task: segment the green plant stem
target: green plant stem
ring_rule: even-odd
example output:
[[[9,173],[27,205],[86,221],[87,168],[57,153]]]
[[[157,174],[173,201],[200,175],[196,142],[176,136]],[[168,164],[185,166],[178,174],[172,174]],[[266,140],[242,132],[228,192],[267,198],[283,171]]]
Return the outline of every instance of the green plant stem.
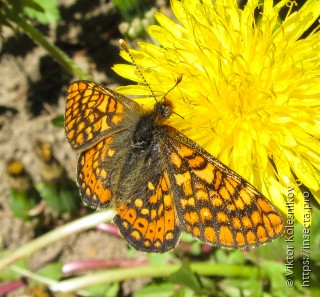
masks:
[[[45,49],[46,49],[50,56],[58,62],[64,69],[77,78],[82,79],[92,80],[92,77],[87,73],[74,64],[74,62],[62,51],[53,44],[48,41],[42,34],[42,33],[26,22],[22,17],[16,15],[10,19],[15,23],[36,42]]]
[[[29,279],[31,279],[37,282],[39,282],[48,286],[57,284],[58,282],[49,278],[46,277],[30,271],[25,269],[18,266],[12,265],[10,268],[11,270],[15,272],[21,276],[23,276]]]
[[[39,237],[19,248],[4,258],[0,260],[0,270],[14,263],[22,258],[26,257],[30,255],[36,251],[41,249],[61,239],[74,234],[93,227],[100,223],[113,220],[114,215],[114,211],[110,210],[106,211],[96,212],[92,214],[76,220],[70,223],[64,225]]]
[[[116,269],[98,273],[91,273],[88,275],[77,277],[54,284],[51,285],[50,289],[54,291],[65,292],[71,292],[96,285],[122,281],[139,278],[145,278],[166,277],[175,272],[182,266],[179,264],[171,264],[173,265],[151,266]],[[257,274],[258,269],[257,267],[253,267],[238,265],[224,265],[210,264],[201,262],[199,263],[191,263],[190,267],[192,271],[200,275],[207,276],[237,276],[247,278]],[[261,277],[265,277],[262,273]]]

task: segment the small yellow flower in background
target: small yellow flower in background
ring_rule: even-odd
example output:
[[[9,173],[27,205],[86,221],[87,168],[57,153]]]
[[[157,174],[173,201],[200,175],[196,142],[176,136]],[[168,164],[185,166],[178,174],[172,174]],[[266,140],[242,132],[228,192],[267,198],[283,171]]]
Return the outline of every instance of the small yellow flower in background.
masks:
[[[175,113],[169,120],[169,124],[181,131],[246,179],[260,190],[278,209],[287,214],[286,199],[293,186],[295,216],[301,223],[305,212],[304,201],[309,192],[300,192],[299,185],[305,185],[320,203],[320,37],[319,26],[306,37],[301,36],[318,19],[320,12],[320,1],[307,1],[299,11],[294,11],[296,1],[280,1],[275,7],[272,0],[260,1],[249,0],[243,10],[238,7],[237,1],[188,0],[184,1],[171,0],[172,9],[180,24],[159,13],[155,15],[159,25],[150,26],[149,33],[161,46],[145,43],[139,43],[140,51],[131,50],[132,55],[155,95],[160,99],[175,83],[178,77],[182,75],[182,82],[168,94],[167,98],[173,103]],[[115,65],[114,69],[118,74],[139,83],[135,85],[117,88],[118,93],[142,96],[141,102],[151,109],[155,102],[147,86],[133,65]],[[280,21],[279,12],[286,9],[287,13],[286,18]],[[130,62],[128,55],[123,51],[122,56]],[[260,13],[258,18],[254,17],[256,12]]]

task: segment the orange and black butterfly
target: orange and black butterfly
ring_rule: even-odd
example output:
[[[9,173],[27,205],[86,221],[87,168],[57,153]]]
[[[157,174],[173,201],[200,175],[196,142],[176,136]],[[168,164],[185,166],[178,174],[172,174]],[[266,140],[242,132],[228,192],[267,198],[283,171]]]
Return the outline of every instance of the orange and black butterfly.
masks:
[[[176,129],[165,123],[172,113],[172,106],[166,98],[155,104],[153,110],[146,111],[139,104],[120,94],[93,82],[77,81],[70,85],[67,94],[65,121],[66,136],[72,148],[80,153],[77,172],[77,180],[84,203],[94,208],[112,207],[116,209],[115,222],[129,245],[138,250],[149,252],[165,252],[175,247],[183,230],[204,242],[218,247],[243,249],[252,247],[272,241],[282,233],[284,225],[281,216],[265,197],[249,183]]]

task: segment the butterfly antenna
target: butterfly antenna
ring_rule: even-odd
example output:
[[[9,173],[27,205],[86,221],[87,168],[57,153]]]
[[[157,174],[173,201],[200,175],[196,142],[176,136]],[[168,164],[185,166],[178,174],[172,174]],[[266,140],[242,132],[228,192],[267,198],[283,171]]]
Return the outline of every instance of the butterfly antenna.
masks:
[[[140,70],[133,57],[130,52],[128,47],[125,41],[126,40],[120,39],[119,42],[121,46],[124,50],[129,56],[133,64],[136,68],[141,77],[146,85],[147,85],[149,89],[152,94],[152,95],[155,99],[157,103],[158,101],[154,93],[150,86],[147,82],[144,76]]]
[[[165,98],[167,94],[171,92],[182,80],[182,75],[179,75],[174,86],[170,89],[167,91],[163,97],[164,98]]]

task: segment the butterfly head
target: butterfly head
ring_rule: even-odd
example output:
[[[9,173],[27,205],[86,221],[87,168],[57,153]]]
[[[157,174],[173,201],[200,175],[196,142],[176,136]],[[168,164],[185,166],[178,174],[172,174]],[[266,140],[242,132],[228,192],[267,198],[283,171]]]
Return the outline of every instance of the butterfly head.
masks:
[[[157,102],[154,106],[154,110],[158,116],[162,117],[163,119],[167,119],[171,116],[173,108],[172,104],[168,101],[167,100],[163,102]]]
[[[164,119],[168,119],[171,115],[173,112],[173,108],[172,104],[166,97],[167,94],[171,91],[181,82],[182,78],[182,76],[179,76],[175,84],[172,88],[168,90],[162,98],[161,102],[159,102],[156,100],[157,101],[155,105],[154,106],[154,110],[157,114],[158,115]]]

